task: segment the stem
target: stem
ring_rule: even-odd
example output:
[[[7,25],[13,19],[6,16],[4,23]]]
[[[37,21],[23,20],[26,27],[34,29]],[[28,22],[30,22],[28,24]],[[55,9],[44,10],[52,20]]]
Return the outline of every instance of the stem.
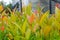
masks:
[[[21,12],[22,14],[22,0],[20,0]]]
[[[49,2],[50,14],[52,14],[52,8],[51,5],[52,7],[51,0]]]

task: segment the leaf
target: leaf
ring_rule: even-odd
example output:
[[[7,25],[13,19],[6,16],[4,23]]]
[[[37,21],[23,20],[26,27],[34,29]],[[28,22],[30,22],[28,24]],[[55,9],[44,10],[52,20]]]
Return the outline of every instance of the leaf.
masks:
[[[55,21],[55,17],[53,16],[52,16],[48,19],[48,23],[51,27]]]
[[[56,20],[55,19],[54,24],[55,28],[59,30],[60,30],[60,23]]]
[[[22,30],[19,25],[15,22],[12,22],[15,26],[21,30]]]
[[[6,16],[4,16],[3,21],[7,23],[8,23],[8,17]]]
[[[22,26],[22,33],[24,34],[26,30],[27,20],[26,18]]]
[[[48,25],[46,25],[43,29],[43,30],[42,34],[43,32],[46,37],[51,30],[51,27]]]
[[[15,35],[14,40],[20,40],[20,36],[16,36]]]
[[[1,29],[0,31],[0,40],[2,40],[2,36],[3,36]]]
[[[10,18],[11,22],[15,22],[17,19],[15,18],[17,18],[15,14],[14,13],[13,11]]]
[[[29,14],[30,16],[32,8],[31,7],[31,3],[27,6],[26,6],[24,10],[25,14]]]
[[[10,13],[12,13],[11,9],[7,7],[7,9],[8,9]]]
[[[29,23],[32,24],[34,22],[35,16],[33,13],[32,16],[27,16],[28,20]]]
[[[13,12],[15,12],[17,8],[17,5],[13,10]]]
[[[5,35],[4,40],[8,40],[8,37],[6,36]]]
[[[30,31],[29,27],[25,34],[26,39],[29,40],[31,33],[31,29]]]
[[[5,13],[6,11],[5,9],[2,13],[2,17],[3,16],[7,13]]]
[[[3,6],[1,4],[0,7],[0,12],[3,10]]]
[[[45,20],[46,22],[49,15],[49,11],[45,12],[47,13],[44,13],[40,19],[40,25],[41,27],[44,23]],[[46,24],[46,23],[45,22],[45,24]]]
[[[60,23],[60,8],[59,10],[56,6],[55,14],[57,21],[59,21]]]

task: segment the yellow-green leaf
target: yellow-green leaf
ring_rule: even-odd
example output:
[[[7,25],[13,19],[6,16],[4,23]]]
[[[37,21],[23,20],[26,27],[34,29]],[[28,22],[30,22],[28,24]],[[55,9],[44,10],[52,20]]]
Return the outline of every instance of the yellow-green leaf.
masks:
[[[45,23],[43,22],[48,20],[45,19],[47,19],[49,15],[49,11],[45,12],[47,13],[44,13],[40,19],[40,26]]]
[[[31,29],[30,31],[29,27],[25,34],[26,39],[29,40],[31,33]]]
[[[22,33],[25,33],[26,29],[27,19],[26,19],[23,24],[22,27]]]

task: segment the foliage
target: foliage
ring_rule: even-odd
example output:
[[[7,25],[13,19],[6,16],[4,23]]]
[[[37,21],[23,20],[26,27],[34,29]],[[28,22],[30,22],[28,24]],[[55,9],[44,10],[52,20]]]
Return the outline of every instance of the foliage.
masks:
[[[40,12],[36,12],[36,13],[31,11],[31,6],[30,8],[31,5],[26,6],[28,7],[23,7],[23,11],[21,16],[20,11],[19,13],[16,9],[16,8],[12,10],[14,11],[9,10],[11,9],[9,8],[6,9],[10,12],[7,13],[11,12],[10,13],[8,16],[5,11],[5,9],[2,13],[0,19],[0,40],[60,40],[60,8],[59,10],[56,6],[56,14],[49,14],[49,11],[48,11],[44,13],[40,13],[41,11],[40,9]],[[15,10],[16,10],[16,11],[15,12]],[[9,17],[9,15],[10,15],[10,16]]]

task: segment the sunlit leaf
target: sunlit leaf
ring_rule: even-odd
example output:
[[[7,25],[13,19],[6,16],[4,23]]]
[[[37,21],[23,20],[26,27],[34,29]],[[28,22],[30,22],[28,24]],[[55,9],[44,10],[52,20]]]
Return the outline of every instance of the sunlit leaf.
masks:
[[[27,24],[27,19],[26,19],[23,24],[22,27],[22,33],[25,33]]]
[[[48,11],[42,15],[40,19],[40,25],[41,27],[44,23],[44,21],[47,22],[47,20],[49,16],[49,11]],[[45,24],[46,24],[47,23],[45,23]]]

